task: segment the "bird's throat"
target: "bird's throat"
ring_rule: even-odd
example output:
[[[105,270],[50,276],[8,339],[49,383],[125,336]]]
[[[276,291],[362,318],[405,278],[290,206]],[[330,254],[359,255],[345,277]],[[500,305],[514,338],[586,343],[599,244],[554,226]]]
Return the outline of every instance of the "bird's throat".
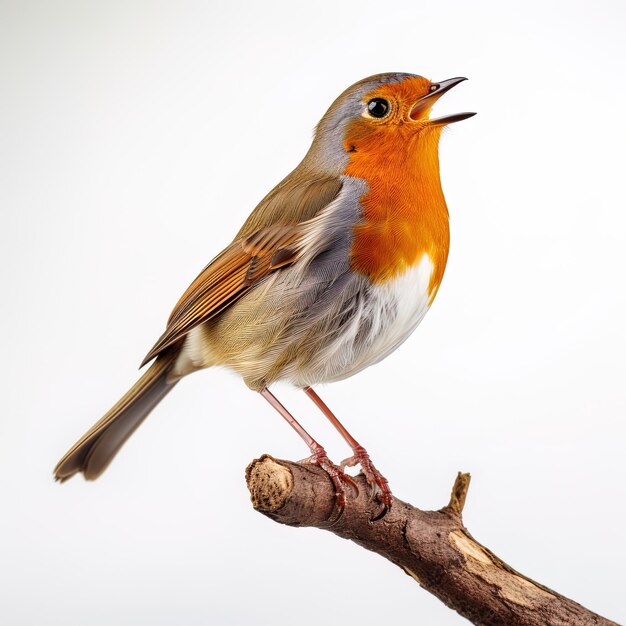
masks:
[[[429,295],[433,298],[443,277],[449,249],[449,235],[448,212],[440,182],[438,151],[440,129],[430,129],[422,134],[408,136],[408,130],[400,126],[357,141],[354,137],[349,162],[345,170],[346,175],[364,179],[369,189],[360,199],[362,207],[362,221],[356,228],[350,257],[353,269],[367,276],[375,283],[383,283],[404,274],[427,254],[434,265],[430,280]]]

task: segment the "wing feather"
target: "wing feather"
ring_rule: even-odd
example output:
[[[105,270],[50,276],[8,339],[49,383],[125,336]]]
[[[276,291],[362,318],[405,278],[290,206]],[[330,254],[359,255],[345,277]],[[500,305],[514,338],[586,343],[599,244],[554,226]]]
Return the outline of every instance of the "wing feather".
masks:
[[[236,241],[203,270],[183,295],[172,312],[166,330],[144,360],[142,366],[167,348],[180,340],[195,327],[213,317],[235,302],[272,272],[289,264],[297,259],[297,243],[302,233],[299,226],[291,227],[281,226],[269,228],[275,232],[258,232],[254,241]]]
[[[318,180],[286,180],[278,186],[259,204],[233,242],[204,268],[181,297],[170,316],[166,330],[142,362],[143,366],[167,348],[181,341],[192,329],[216,316],[239,299],[273,272],[289,265],[295,261],[306,246],[304,225],[337,197],[341,191],[342,183],[338,177]]]

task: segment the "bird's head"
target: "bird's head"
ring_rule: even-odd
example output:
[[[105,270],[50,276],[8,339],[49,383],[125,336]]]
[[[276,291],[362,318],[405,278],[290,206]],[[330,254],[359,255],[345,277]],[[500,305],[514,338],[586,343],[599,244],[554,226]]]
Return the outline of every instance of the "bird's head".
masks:
[[[336,99],[317,126],[314,141],[306,161],[319,169],[343,173],[348,163],[352,160],[374,156],[378,158],[403,158],[416,151],[420,147],[436,150],[442,127],[469,118],[476,113],[460,113],[434,118],[430,117],[431,108],[443,94],[466,79],[458,78],[435,82],[417,75],[402,73],[386,73],[367,78],[351,86]]]

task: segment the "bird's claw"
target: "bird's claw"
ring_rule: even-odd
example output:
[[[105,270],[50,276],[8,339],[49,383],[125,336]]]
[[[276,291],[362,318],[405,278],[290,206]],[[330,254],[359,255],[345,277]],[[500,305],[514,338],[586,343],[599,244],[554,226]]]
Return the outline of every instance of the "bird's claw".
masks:
[[[379,513],[373,517],[368,521],[373,522],[374,522],[378,521],[382,519],[386,516],[390,509],[390,506],[384,505],[382,505]]]
[[[312,450],[313,454],[302,462],[304,462],[316,465],[326,472],[333,483],[335,489],[336,505],[339,511],[337,519],[333,522],[335,523],[342,517],[346,502],[346,486],[352,491],[355,498],[359,496],[359,490],[358,486],[352,477],[344,472],[343,467],[335,464],[328,457],[324,449],[320,447]]]
[[[372,462],[367,451],[363,448],[355,448],[353,456],[346,459],[341,463],[341,468],[350,467],[360,464],[361,470],[365,477],[367,482],[372,489],[371,493],[372,497],[375,496],[382,506],[380,512],[369,521],[377,521],[383,518],[387,514],[391,507],[392,501],[392,493],[389,487],[387,479],[379,472]]]

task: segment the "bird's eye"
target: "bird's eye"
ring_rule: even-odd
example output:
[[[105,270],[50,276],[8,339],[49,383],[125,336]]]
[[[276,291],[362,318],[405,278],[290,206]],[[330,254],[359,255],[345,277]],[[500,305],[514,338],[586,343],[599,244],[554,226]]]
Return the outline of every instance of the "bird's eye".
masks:
[[[390,105],[388,101],[384,99],[380,98],[374,98],[368,102],[367,106],[367,110],[370,115],[375,118],[381,118],[385,117],[388,113],[390,109]]]

